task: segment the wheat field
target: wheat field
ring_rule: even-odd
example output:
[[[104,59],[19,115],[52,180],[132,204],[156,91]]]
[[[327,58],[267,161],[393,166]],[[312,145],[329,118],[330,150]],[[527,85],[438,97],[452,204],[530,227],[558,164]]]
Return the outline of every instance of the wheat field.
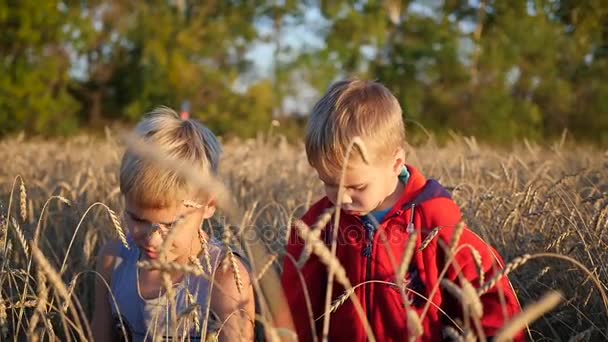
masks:
[[[522,324],[529,323],[529,340],[584,341],[608,340],[608,304],[605,294],[608,280],[608,152],[563,141],[541,146],[525,141],[510,148],[493,148],[479,144],[474,139],[455,136],[441,146],[432,138],[408,151],[408,163],[418,167],[427,177],[437,179],[446,186],[462,209],[465,222],[503,255],[506,262],[513,261],[506,269],[523,306],[532,306]],[[105,137],[82,136],[60,141],[26,140],[15,138],[0,141],[0,285],[0,340],[82,340],[89,338],[88,321],[92,310],[95,255],[103,241],[115,238],[124,204],[118,186],[118,171],[123,145],[117,133],[106,131]],[[251,140],[225,142],[225,152],[221,168],[221,179],[227,187],[232,206],[218,215],[254,229],[269,251],[255,277],[261,279],[268,270],[279,273],[287,228],[323,193],[315,172],[308,166],[302,145],[289,143],[282,136],[269,132]],[[467,340],[464,333],[453,332],[459,340]]]

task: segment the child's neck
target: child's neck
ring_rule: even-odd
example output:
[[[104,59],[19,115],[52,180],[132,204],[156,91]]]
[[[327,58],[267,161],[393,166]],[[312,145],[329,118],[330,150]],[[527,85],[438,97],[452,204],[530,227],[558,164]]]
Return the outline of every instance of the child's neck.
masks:
[[[392,188],[394,189],[385,199],[374,211],[383,211],[392,209],[393,207],[398,201],[401,197],[405,189],[405,184],[400,181],[397,176],[395,179],[396,185]]]

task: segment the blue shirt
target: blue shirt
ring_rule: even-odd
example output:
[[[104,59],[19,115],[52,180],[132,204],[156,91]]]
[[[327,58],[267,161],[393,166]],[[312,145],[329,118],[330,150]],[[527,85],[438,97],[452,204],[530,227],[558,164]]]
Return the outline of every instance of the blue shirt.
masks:
[[[369,212],[369,215],[372,215],[378,223],[381,223],[389,212],[390,212],[392,208],[388,208],[390,209]],[[410,174],[406,167],[404,166],[401,172],[398,177],[401,182],[406,186],[408,182],[410,177]]]

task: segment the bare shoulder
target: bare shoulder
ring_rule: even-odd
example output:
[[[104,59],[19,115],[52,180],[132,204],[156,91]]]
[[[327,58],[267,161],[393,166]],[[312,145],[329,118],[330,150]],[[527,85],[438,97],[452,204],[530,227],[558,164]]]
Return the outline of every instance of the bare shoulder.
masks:
[[[239,288],[243,289],[247,289],[252,286],[249,270],[240,257],[234,256],[234,265],[230,259],[222,261],[228,263],[230,267],[224,267],[221,263],[216,271],[215,278],[215,282],[224,290],[232,294],[239,292]],[[229,256],[225,257],[229,259]]]
[[[120,241],[111,240],[107,242],[101,247],[99,252],[97,256],[97,263],[96,268],[99,273],[107,280],[109,280],[111,275],[112,270],[120,254],[123,247]]]
[[[232,265],[224,269],[221,264],[215,272],[214,287],[211,298],[211,308],[223,324],[223,328],[219,337],[219,341],[252,341],[254,336],[255,314],[255,301],[252,283],[248,270],[246,266],[241,259],[235,256],[234,259],[224,260]]]

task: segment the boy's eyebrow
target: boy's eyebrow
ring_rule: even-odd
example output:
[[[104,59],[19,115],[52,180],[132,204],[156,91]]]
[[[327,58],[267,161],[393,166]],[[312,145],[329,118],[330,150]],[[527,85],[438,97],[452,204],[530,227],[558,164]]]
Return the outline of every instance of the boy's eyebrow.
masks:
[[[345,188],[355,188],[360,187],[365,185],[367,183],[358,183],[356,184],[344,185]],[[338,185],[337,183],[331,182],[327,182],[322,179],[320,179],[323,183],[329,186],[333,186],[337,187]]]
[[[125,210],[127,214],[136,220],[143,221],[147,221],[133,213],[128,210]]]
[[[129,215],[136,220],[143,221],[152,223],[136,215],[128,210],[126,210],[127,214]],[[170,226],[176,223],[179,219],[173,222],[154,222],[160,224],[161,224],[165,226]]]

